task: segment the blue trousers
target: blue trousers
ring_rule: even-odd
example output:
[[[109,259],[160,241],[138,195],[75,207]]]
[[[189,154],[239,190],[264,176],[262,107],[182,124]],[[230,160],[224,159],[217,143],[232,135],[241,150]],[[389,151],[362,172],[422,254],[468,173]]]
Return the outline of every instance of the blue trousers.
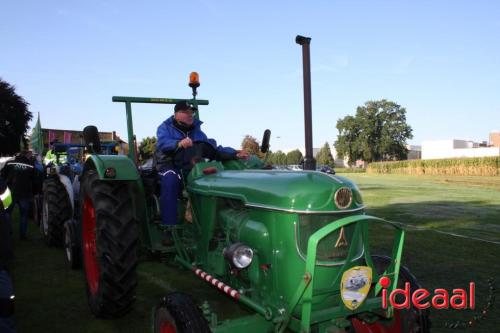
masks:
[[[19,234],[21,238],[25,238],[27,234],[28,218],[29,209],[31,201],[31,199],[27,198],[17,198],[7,210],[7,212],[9,216],[9,220],[12,221],[11,217],[12,215],[13,210],[16,205],[16,203],[19,207],[20,221],[19,225],[20,229],[19,230]]]
[[[171,169],[159,173],[161,177],[161,184],[160,205],[163,225],[173,225],[177,224],[178,220],[177,203],[182,187],[182,182],[180,172]]]

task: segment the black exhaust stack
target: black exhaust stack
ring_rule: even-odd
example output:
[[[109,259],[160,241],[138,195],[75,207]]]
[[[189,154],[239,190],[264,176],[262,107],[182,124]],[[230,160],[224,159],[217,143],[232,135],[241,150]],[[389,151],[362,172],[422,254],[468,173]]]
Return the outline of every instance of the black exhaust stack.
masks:
[[[310,59],[310,44],[311,38],[297,35],[295,40],[297,44],[302,45],[303,65],[304,96],[304,110],[305,132],[305,153],[303,170],[316,170],[316,161],[313,156],[312,151],[313,147],[312,138],[312,113],[311,90],[311,82]]]

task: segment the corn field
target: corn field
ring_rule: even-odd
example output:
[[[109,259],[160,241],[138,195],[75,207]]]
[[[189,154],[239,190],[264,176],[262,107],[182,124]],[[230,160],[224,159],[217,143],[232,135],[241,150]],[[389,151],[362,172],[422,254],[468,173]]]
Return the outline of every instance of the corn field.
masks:
[[[448,175],[471,176],[496,176],[500,175],[500,157],[482,157],[480,158],[465,158],[447,159],[425,160],[413,160],[386,162],[377,162],[369,164],[367,168],[367,173],[394,174],[427,175]]]

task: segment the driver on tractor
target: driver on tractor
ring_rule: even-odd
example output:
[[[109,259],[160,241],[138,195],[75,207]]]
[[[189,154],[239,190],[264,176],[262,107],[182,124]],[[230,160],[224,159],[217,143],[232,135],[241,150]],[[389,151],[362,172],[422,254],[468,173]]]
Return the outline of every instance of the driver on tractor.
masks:
[[[216,141],[207,137],[200,127],[202,123],[200,120],[194,118],[196,110],[186,101],[181,101],[175,104],[174,111],[174,115],[165,120],[158,128],[157,133],[157,140],[155,156],[156,162],[156,168],[161,177],[161,190],[160,201],[162,220],[162,225],[173,225],[177,224],[178,217],[177,208],[177,200],[182,189],[182,178],[186,179],[187,175],[195,162],[201,158],[206,158],[218,160],[228,160],[240,158],[244,159],[248,159],[248,153],[244,150],[238,151],[232,148],[228,147],[217,146]]]

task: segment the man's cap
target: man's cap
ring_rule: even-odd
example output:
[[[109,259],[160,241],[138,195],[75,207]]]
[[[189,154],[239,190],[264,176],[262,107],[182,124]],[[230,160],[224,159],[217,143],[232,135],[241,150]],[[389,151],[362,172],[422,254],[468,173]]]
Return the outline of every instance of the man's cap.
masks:
[[[197,108],[192,106],[188,101],[184,100],[183,100],[176,103],[174,108],[174,112],[189,110],[197,111]]]

